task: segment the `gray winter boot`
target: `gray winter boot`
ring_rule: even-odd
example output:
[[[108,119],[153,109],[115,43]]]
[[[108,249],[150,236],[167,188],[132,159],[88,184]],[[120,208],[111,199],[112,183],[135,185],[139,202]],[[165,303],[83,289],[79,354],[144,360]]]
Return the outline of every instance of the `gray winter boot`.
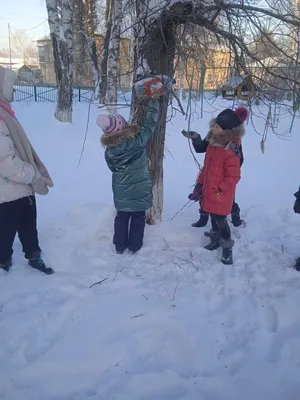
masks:
[[[219,233],[220,232],[211,230],[210,232],[204,232],[204,236],[211,238],[209,244],[205,246],[205,249],[212,251],[218,249],[220,246],[220,238]]]
[[[233,264],[232,249],[234,245],[234,240],[231,239],[226,241],[222,240],[221,239],[222,253],[222,258],[221,260],[223,264],[227,265],[231,265]]]
[[[191,225],[193,226],[192,227],[198,228],[206,226],[208,222],[209,216],[209,214],[203,211],[199,210],[200,216],[199,220]]]
[[[54,273],[54,271],[51,267],[47,267],[44,262],[39,251],[37,253],[31,256],[28,261],[29,266],[42,272],[46,274],[46,275],[50,275]]]

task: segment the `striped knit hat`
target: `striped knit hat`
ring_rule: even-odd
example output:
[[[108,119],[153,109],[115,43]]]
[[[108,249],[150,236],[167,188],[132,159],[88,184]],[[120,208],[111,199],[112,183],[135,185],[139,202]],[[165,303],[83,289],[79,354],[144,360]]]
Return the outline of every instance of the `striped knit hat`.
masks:
[[[105,134],[110,134],[118,132],[128,127],[128,124],[122,115],[118,114],[112,114],[106,115],[102,114],[97,117],[97,124],[102,130]]]

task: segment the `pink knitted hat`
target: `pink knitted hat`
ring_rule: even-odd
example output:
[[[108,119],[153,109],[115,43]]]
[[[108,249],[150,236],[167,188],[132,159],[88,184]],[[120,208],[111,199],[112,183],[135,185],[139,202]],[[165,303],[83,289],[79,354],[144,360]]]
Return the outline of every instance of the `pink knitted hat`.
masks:
[[[124,117],[119,114],[110,114],[108,115],[102,114],[97,117],[97,125],[101,128],[104,133],[109,134],[115,133],[120,131],[128,127],[128,124],[124,118]]]

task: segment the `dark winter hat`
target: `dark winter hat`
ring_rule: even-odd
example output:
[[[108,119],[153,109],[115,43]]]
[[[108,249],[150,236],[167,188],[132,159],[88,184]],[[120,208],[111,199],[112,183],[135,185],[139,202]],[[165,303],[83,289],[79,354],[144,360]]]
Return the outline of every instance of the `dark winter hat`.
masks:
[[[216,123],[224,130],[227,130],[235,128],[239,126],[244,123],[245,120],[247,119],[248,113],[247,109],[243,107],[239,107],[234,111],[230,109],[226,109],[219,114],[216,119]]]

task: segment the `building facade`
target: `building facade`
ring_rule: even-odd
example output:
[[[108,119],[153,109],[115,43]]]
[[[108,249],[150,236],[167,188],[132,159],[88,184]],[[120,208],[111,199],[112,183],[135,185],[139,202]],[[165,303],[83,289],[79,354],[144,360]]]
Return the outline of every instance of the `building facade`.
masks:
[[[133,47],[132,40],[125,38],[121,38],[120,47],[119,74],[118,73],[119,79],[118,86],[121,88],[127,88],[131,87],[133,78]],[[51,39],[42,39],[37,41],[38,53],[42,79],[43,83],[50,84],[55,84],[56,82],[52,44]],[[73,52],[74,60],[74,67],[73,74],[75,86],[92,86],[92,64],[86,47],[84,50],[84,55],[77,54],[76,46],[74,46],[75,51]],[[104,41],[104,37],[99,34],[95,35],[98,55],[99,68],[101,65],[101,58]]]

